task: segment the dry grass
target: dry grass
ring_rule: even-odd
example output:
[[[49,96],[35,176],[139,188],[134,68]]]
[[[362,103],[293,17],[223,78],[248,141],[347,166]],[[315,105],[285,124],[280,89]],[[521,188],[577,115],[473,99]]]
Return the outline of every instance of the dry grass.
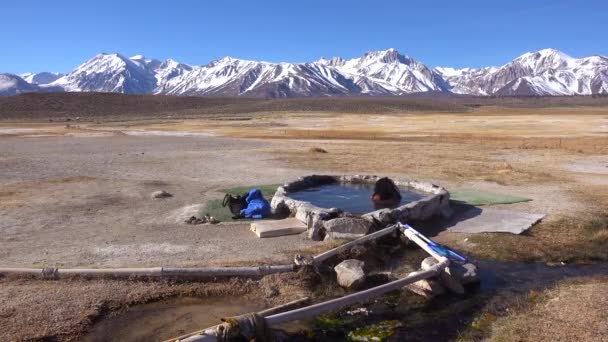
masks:
[[[497,151],[493,148],[485,146],[474,147],[458,144],[406,143],[382,142],[351,142],[332,144],[332,153],[311,155],[292,150],[276,150],[270,151],[275,157],[277,161],[293,167],[340,172],[354,172],[378,174],[408,174],[420,179],[441,179],[448,180],[453,183],[477,180],[484,181],[492,181],[502,184],[523,184],[533,182],[539,183],[548,182],[556,182],[560,180],[559,175],[551,174],[544,170],[521,163],[493,159],[491,155]]]
[[[524,235],[496,234],[489,233],[466,235],[470,243],[459,246],[461,250],[467,254],[474,257],[507,261],[542,262],[583,262],[604,261],[608,260],[608,249],[606,244],[608,240],[608,216],[604,213],[589,214],[588,218],[578,217],[564,217],[540,223]],[[463,235],[453,235],[449,236],[442,236],[437,240],[443,243],[454,245],[453,239],[463,239]]]
[[[563,283],[548,291],[539,295],[529,297],[529,305],[519,309],[507,316],[499,318],[492,324],[491,335],[487,340],[496,342],[509,341],[604,341],[608,335],[608,319],[606,315],[606,308],[608,304],[608,278],[600,278],[589,281],[584,279],[584,283],[571,281]]]

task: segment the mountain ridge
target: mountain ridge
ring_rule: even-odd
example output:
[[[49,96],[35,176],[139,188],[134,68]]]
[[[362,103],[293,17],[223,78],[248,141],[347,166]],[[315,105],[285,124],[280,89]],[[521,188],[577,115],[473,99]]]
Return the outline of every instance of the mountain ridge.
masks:
[[[0,90],[0,95],[12,95],[24,92],[57,91],[80,92],[112,92],[130,94],[155,94],[201,96],[237,96],[281,98],[290,97],[355,96],[359,95],[376,96],[397,96],[416,93],[428,93],[437,92],[481,96],[544,96],[608,94],[608,57],[602,56],[574,58],[556,49],[546,49],[526,53],[501,66],[457,69],[446,67],[431,67],[392,48],[380,51],[370,51],[357,58],[345,59],[341,57],[323,58],[313,62],[296,63],[256,61],[227,57],[212,61],[204,65],[191,65],[170,59],[164,60],[148,59],[142,55],[126,57],[118,53],[101,53],[84,62],[67,74],[45,73],[3,76],[5,85],[11,84],[10,89]]]

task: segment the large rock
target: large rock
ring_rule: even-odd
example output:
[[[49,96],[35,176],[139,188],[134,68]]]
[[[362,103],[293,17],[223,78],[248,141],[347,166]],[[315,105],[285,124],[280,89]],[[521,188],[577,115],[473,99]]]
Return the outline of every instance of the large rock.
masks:
[[[303,204],[298,207],[297,206],[295,217],[297,219],[303,223],[306,224],[308,221],[309,216],[313,215],[315,212],[316,207],[307,204]]]
[[[461,284],[463,285],[480,282],[480,278],[478,270],[475,264],[471,263],[460,264],[452,263],[446,268],[445,272]],[[421,266],[422,270],[427,270],[438,262],[434,257],[427,257],[422,261]]]
[[[342,217],[329,220],[324,222],[324,227],[326,231],[326,239],[356,239],[368,234],[373,225],[372,221],[357,217]]]
[[[362,285],[365,281],[366,277],[365,273],[363,269],[364,265],[364,262],[359,260],[353,259],[348,259],[335,266],[334,269],[337,275],[337,280],[339,285],[346,288],[356,288]]]
[[[312,240],[317,241],[321,240],[322,238],[321,234],[321,230],[324,229],[324,222],[321,215],[310,215],[308,216],[307,225],[307,237]]]

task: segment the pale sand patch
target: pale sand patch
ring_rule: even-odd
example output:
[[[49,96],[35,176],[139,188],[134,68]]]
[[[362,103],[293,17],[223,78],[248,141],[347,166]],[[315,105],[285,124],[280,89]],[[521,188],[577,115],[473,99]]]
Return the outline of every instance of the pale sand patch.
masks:
[[[93,253],[105,257],[123,257],[133,255],[149,256],[158,254],[173,255],[183,253],[192,248],[192,246],[171,244],[167,243],[156,244],[150,243],[146,243],[144,244],[135,244],[115,245],[111,245],[103,247],[97,247],[93,248]]]

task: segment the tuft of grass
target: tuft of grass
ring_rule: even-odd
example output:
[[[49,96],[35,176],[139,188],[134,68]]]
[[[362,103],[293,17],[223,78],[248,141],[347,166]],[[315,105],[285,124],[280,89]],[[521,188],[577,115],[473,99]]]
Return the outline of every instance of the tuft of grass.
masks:
[[[542,221],[525,234],[517,235],[494,233],[476,234],[469,236],[469,240],[474,246],[464,252],[472,256],[483,258],[490,258],[503,261],[548,262],[583,262],[604,261],[608,260],[608,249],[606,245],[608,238],[608,214],[592,214],[585,217],[564,217],[551,221]]]

